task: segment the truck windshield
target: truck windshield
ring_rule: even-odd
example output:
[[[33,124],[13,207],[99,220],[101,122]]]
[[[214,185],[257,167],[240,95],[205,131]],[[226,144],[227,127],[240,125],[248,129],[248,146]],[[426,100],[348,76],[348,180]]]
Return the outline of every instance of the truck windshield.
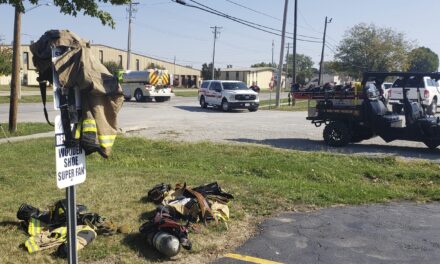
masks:
[[[406,87],[411,88],[416,87],[423,88],[425,87],[423,79],[410,78],[407,82]],[[395,88],[399,87],[398,88],[402,87],[403,83],[403,80],[401,79],[397,79],[394,83],[392,87]]]
[[[226,90],[248,90],[248,88],[245,83],[241,82],[223,82],[223,88]]]

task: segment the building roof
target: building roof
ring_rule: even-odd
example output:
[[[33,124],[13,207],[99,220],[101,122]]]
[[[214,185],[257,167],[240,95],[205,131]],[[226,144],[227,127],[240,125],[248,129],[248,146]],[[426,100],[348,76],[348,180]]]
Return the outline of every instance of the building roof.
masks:
[[[152,59],[158,61],[167,63],[174,64],[173,62],[160,59],[150,56],[149,56],[134,52],[131,52],[131,54],[137,55],[145,58]],[[117,48],[102,44],[91,44],[91,46],[98,47],[104,47],[108,48],[122,52],[126,52],[126,50],[121,49]],[[196,69],[185,65],[177,64],[177,63],[174,65],[178,66],[192,70],[200,72],[200,69]],[[5,47],[9,48],[12,48],[12,45],[6,44],[0,44],[0,49]],[[32,43],[30,44],[21,44],[21,46],[24,46],[29,47]]]
[[[277,71],[277,69],[272,67],[245,67],[241,68],[224,68],[220,69],[220,71],[227,72],[251,72],[268,71]]]
[[[157,60],[155,61],[159,61],[167,63],[174,64],[173,62],[164,60],[163,59],[159,59],[151,56],[149,56],[135,52],[131,52],[131,54],[133,54],[147,58]],[[91,46],[99,47],[99,46],[108,48],[116,50],[123,52],[127,52],[127,51],[122,49],[113,47],[103,44],[91,44]],[[199,69],[195,69],[191,67],[188,66],[175,63],[176,66],[178,66],[194,70],[199,71],[200,71]]]

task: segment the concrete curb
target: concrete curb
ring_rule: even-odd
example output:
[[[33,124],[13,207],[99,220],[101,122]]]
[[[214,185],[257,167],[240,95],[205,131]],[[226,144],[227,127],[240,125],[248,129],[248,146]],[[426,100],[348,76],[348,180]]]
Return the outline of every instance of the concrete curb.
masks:
[[[9,143],[19,142],[28,140],[35,139],[50,137],[54,137],[54,132],[52,131],[50,132],[40,133],[23,136],[4,138],[0,139],[0,144]],[[147,127],[135,126],[133,127],[119,128],[118,131],[123,134],[125,134],[129,132],[132,132],[147,129]]]
[[[54,137],[54,132],[46,132],[44,133],[40,133],[23,136],[13,137],[8,138],[4,138],[0,139],[0,144],[6,143],[10,143],[24,141],[32,139],[44,138],[49,137]]]

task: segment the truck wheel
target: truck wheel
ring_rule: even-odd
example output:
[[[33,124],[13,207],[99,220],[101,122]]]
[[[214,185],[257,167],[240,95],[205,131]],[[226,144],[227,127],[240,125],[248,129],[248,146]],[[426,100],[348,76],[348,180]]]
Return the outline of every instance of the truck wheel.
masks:
[[[403,108],[403,106],[401,105],[393,104],[392,107],[392,112],[395,113],[400,114]]]
[[[434,98],[432,102],[428,107],[427,110],[427,114],[430,115],[435,115],[437,111],[437,99]]]
[[[326,126],[323,132],[323,137],[325,142],[330,146],[337,147],[341,147],[346,145],[350,142],[351,138],[351,136],[348,128],[347,125],[341,122],[331,122],[330,124],[326,125]]]
[[[228,112],[230,109],[228,101],[225,99],[224,98],[221,104],[221,108],[224,112]]]
[[[258,107],[255,107],[247,109],[251,112],[256,112],[258,109]]]
[[[207,104],[205,100],[205,97],[203,96],[201,96],[200,101],[200,106],[203,108],[207,108]]]
[[[145,98],[144,97],[141,90],[139,89],[138,88],[135,92],[135,95],[134,95],[137,102],[143,102]]]
[[[165,102],[167,99],[167,97],[155,97],[155,101],[158,102]]]
[[[438,141],[434,140],[425,140],[424,143],[429,149],[433,150],[437,148],[440,144],[440,141],[436,140]]]

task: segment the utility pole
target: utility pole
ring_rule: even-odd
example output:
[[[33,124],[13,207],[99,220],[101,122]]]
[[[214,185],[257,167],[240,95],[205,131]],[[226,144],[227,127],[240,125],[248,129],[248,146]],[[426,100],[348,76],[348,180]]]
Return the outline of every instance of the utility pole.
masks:
[[[293,48],[293,60],[292,67],[293,71],[292,78],[292,84],[296,84],[296,75],[297,77],[296,68],[296,52],[297,34],[297,0],[295,0],[294,13],[294,23]]]
[[[271,64],[273,64],[270,66],[274,67],[274,40],[272,40],[272,60]]]
[[[176,56],[174,56],[173,65],[174,69],[173,67],[173,75],[177,74],[175,72],[176,60]]]
[[[286,21],[288,5],[288,0],[285,0],[285,5],[284,9],[283,22],[281,40],[280,56],[279,61],[279,66],[277,79],[276,96],[276,101],[275,103],[276,107],[280,107],[280,95],[282,75],[282,71],[284,52],[285,33],[286,29]]]
[[[290,47],[290,43],[287,43],[287,47],[286,60],[286,74],[285,85],[285,89],[287,88],[287,84],[288,68],[288,60]]]
[[[325,25],[323,35],[323,41],[321,57],[319,71],[318,85],[321,85],[322,76],[323,62],[324,57],[324,53],[326,38],[326,32],[327,24],[331,23],[332,19],[331,17],[328,21],[328,17],[326,15],[325,20]]]
[[[130,68],[131,58],[131,26],[133,15],[136,11],[137,10],[133,8],[133,5],[136,5],[140,3],[134,2],[134,3],[130,1],[128,9],[127,8],[129,19],[128,28],[128,32],[127,57],[127,70],[131,69]]]
[[[11,91],[10,96],[10,101],[9,124],[9,132],[16,132],[17,126],[17,116],[18,100],[18,96],[20,81],[20,46],[21,40],[20,42],[21,28],[21,13],[18,7],[15,7],[14,30],[13,52],[12,67]]]
[[[213,50],[212,67],[212,80],[215,80],[215,48],[216,41],[217,37],[220,33],[219,30],[223,28],[215,26],[210,28],[214,29],[213,33],[214,35]]]

